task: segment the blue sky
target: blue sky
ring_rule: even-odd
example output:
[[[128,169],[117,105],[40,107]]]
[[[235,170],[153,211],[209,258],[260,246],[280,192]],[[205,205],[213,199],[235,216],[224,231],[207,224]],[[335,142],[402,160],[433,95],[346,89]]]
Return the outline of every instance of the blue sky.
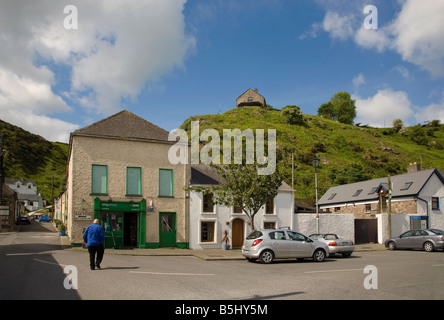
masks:
[[[220,0],[147,0],[69,1],[42,0],[37,3],[33,1],[13,1],[0,3],[0,118],[53,141],[68,141],[69,133],[125,108],[167,130],[176,128],[192,115],[222,113],[235,107],[235,99],[248,88],[257,88],[271,106],[279,109],[290,104],[299,105],[305,114],[316,114],[319,106],[340,91],[348,91],[357,102],[357,122],[377,126],[390,126],[393,119],[401,118],[408,126],[434,119],[444,119],[444,0],[361,1],[357,0]],[[364,7],[370,4],[377,9],[378,29],[364,29]],[[64,24],[66,17],[77,16],[77,28],[68,30]],[[74,5],[78,12],[62,11],[68,4]]]

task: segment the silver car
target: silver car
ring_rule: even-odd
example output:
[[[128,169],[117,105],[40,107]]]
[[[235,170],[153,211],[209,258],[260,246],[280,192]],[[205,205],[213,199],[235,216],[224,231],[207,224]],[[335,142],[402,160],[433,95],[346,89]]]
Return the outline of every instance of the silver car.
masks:
[[[347,240],[339,238],[336,234],[313,234],[309,236],[310,238],[324,243],[328,245],[329,250],[330,254],[340,254],[344,257],[350,257],[355,249],[354,245],[352,240]]]
[[[271,263],[274,259],[285,258],[296,258],[300,259],[307,258],[313,258],[314,261],[321,262],[329,255],[328,245],[309,238],[300,233],[292,230],[272,229],[265,229],[267,230],[253,231],[245,240],[242,249],[242,254],[248,261],[253,262],[259,259],[260,262],[265,263]]]
[[[434,251],[437,249],[444,249],[444,231],[435,229],[421,229],[417,230],[410,230],[402,234],[398,237],[394,237],[386,240],[384,245],[391,250],[400,249],[423,249],[428,252]]]

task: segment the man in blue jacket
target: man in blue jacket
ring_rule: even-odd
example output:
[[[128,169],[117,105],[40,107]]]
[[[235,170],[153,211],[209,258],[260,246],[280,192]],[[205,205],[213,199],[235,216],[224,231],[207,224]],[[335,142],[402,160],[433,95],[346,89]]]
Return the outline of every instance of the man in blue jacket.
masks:
[[[84,241],[87,245],[90,258],[90,267],[92,271],[96,267],[100,270],[100,264],[102,261],[104,253],[104,245],[105,241],[104,232],[103,228],[99,224],[99,220],[95,219],[91,225],[87,227],[84,233],[83,237]]]

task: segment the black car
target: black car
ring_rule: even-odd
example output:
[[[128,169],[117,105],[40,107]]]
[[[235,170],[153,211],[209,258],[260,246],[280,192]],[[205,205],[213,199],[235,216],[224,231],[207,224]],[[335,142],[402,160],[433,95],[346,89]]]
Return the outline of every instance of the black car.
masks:
[[[25,215],[21,215],[20,220],[20,224],[31,224],[31,222],[29,216]]]

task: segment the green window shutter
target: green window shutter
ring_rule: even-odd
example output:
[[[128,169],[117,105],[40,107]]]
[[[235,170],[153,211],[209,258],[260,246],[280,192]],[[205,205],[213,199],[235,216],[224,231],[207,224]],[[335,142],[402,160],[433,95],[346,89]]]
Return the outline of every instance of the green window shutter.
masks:
[[[107,194],[107,166],[105,165],[92,165],[92,186],[91,190],[92,194]]]
[[[141,187],[141,168],[139,167],[127,167],[127,195],[140,195],[142,194]]]
[[[159,169],[159,196],[173,197],[173,170],[169,169]]]

